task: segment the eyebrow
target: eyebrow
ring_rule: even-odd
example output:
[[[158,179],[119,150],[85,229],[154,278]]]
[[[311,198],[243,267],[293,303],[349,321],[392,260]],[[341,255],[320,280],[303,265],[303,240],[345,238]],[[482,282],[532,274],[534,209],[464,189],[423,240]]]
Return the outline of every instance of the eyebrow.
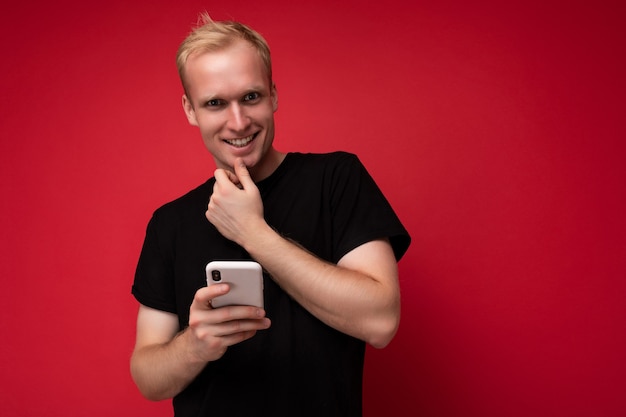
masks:
[[[238,96],[241,97],[253,92],[259,93],[266,92],[264,87],[260,86],[256,85],[258,86],[253,86],[246,89]],[[211,94],[204,96],[199,97],[199,102],[206,102],[211,100],[220,99],[224,100],[224,96],[217,93],[211,93]]]

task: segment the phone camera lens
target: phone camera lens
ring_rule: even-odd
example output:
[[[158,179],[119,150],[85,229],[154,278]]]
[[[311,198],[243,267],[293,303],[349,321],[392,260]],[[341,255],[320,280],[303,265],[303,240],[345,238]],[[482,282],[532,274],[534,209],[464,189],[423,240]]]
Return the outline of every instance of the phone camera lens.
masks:
[[[211,272],[212,280],[216,282],[221,280],[221,274],[219,270],[212,270]]]

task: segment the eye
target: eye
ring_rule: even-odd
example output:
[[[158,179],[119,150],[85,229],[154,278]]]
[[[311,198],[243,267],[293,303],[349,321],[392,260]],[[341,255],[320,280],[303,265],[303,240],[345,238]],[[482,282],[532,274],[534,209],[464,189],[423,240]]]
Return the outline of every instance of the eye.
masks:
[[[212,100],[208,100],[205,104],[206,107],[216,107],[220,106],[224,104],[222,100],[218,99],[210,99]]]
[[[260,98],[260,94],[256,92],[252,92],[247,94],[243,97],[243,101],[248,102],[257,100]]]

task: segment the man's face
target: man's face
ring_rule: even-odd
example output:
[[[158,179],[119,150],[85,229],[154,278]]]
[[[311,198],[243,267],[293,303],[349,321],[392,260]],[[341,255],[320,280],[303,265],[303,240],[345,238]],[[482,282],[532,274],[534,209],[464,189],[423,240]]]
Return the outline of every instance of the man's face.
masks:
[[[251,173],[265,171],[263,164],[268,164],[265,158],[269,151],[274,152],[272,145],[274,134],[274,113],[277,109],[278,102],[275,87],[271,85],[262,60],[254,48],[245,41],[238,41],[222,50],[195,55],[188,59],[185,69],[187,89],[187,95],[183,96],[183,106],[190,124],[199,127],[205,145],[212,155],[218,168],[232,169],[235,158],[241,157]]]

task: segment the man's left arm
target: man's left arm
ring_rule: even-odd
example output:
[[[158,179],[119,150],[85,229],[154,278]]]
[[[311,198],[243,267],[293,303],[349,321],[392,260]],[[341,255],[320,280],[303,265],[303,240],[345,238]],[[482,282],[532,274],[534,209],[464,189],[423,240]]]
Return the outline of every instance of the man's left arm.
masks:
[[[365,341],[375,347],[382,348],[390,342],[398,327],[400,315],[400,297],[398,281],[397,265],[393,251],[387,239],[374,240],[359,246],[342,257],[337,265],[325,262],[294,243],[281,236],[266,223],[263,217],[263,208],[259,193],[246,168],[239,160],[235,165],[236,180],[232,174],[222,170],[216,171],[214,191],[206,214],[208,219],[224,236],[240,245],[268,271],[277,284],[312,314],[328,325],[344,333]]]
[[[264,235],[250,241],[245,246],[253,258],[257,259],[268,271],[275,281],[300,304],[316,317],[328,325],[342,332],[367,342],[377,348],[385,347],[392,339],[398,327],[400,315],[400,298],[396,262],[390,245],[387,240],[377,240],[366,243],[354,249],[347,254],[335,265],[323,261],[272,231]]]

